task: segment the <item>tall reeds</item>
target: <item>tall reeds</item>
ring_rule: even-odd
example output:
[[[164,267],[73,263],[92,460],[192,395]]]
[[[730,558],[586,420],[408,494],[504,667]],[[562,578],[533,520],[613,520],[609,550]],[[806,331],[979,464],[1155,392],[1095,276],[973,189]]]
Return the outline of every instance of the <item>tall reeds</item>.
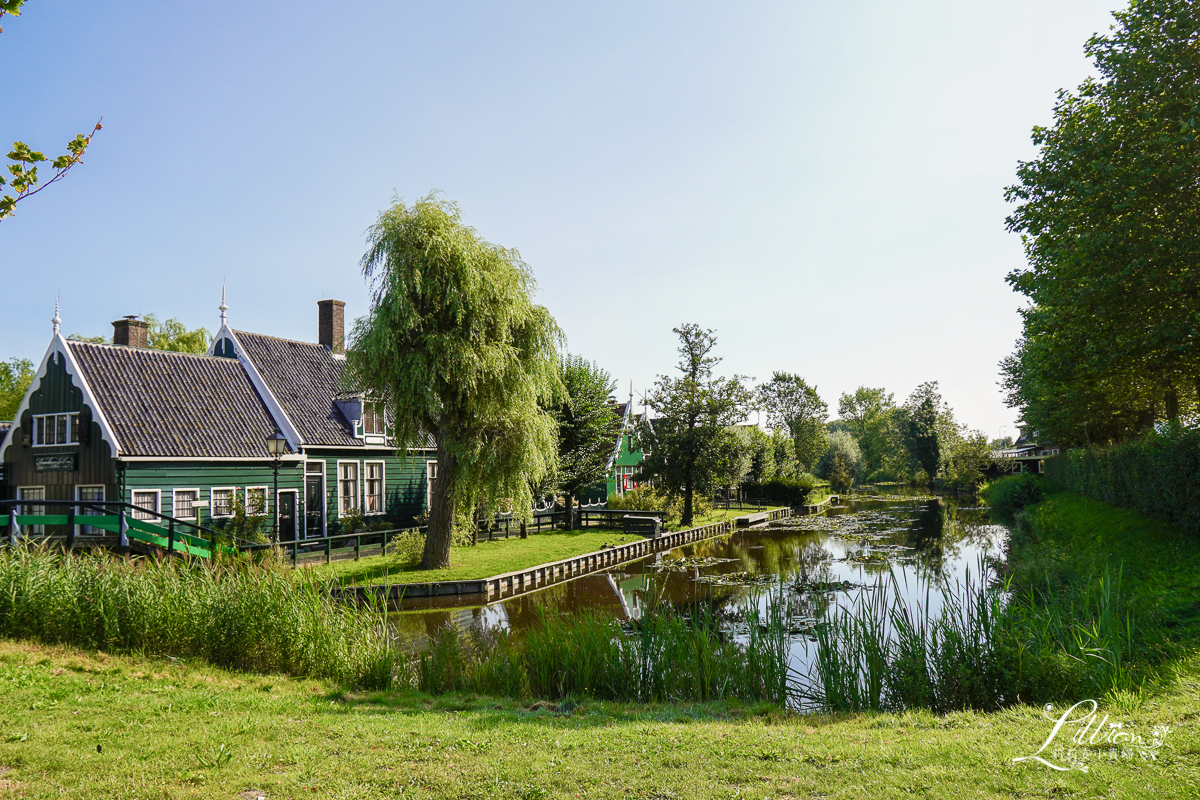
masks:
[[[788,623],[784,597],[765,597],[763,609],[751,599],[741,611],[749,632],[740,642],[721,627],[711,608],[701,602],[687,614],[668,607],[651,608],[635,623],[625,624],[588,613],[567,617],[541,608],[536,623],[519,638],[510,632],[476,628],[462,631],[449,627],[436,634],[417,667],[418,688],[433,692],[453,690],[557,700],[586,697],[629,702],[690,702],[735,698],[751,701],[767,701],[784,708],[788,697]]]
[[[0,635],[116,652],[133,652],[200,658],[215,665],[241,670],[327,678],[349,686],[380,688],[390,685],[401,663],[384,622],[382,609],[356,608],[337,603],[309,573],[234,560],[217,564],[189,565],[178,559],[120,559],[104,555],[66,554],[43,547],[17,547],[0,551]]]
[[[1017,703],[1086,698],[1133,687],[1134,626],[1130,612],[1124,608],[1119,571],[1115,578],[1107,571],[1072,592],[1038,591],[1015,597],[1008,582],[989,579],[982,561],[977,570],[952,584],[901,586],[893,573],[882,577],[844,608],[835,611],[816,629],[815,656],[798,692],[804,706],[829,711],[928,709],[940,713],[963,709],[993,710]],[[936,614],[931,601],[935,589],[942,602]]]

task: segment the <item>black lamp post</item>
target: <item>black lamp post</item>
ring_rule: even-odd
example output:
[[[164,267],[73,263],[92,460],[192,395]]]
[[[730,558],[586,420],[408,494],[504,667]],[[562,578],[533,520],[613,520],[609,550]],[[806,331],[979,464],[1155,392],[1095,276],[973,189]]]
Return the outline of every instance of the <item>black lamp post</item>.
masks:
[[[273,459],[273,543],[279,543],[279,535],[278,526],[279,522],[278,505],[278,472],[281,458],[288,448],[287,439],[281,432],[277,431],[266,440],[267,448]]]

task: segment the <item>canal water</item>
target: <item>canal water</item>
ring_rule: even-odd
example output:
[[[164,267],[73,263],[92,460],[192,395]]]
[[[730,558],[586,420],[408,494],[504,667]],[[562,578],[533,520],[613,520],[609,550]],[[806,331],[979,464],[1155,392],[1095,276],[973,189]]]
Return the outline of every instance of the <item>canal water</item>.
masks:
[[[682,608],[700,602],[709,603],[734,637],[739,636],[741,612],[749,602],[764,606],[769,592],[787,597],[792,632],[791,667],[805,675],[814,649],[811,645],[813,625],[853,603],[861,591],[901,592],[909,603],[938,613],[944,593],[969,580],[978,585],[988,557],[1000,556],[1008,531],[992,522],[976,498],[922,494],[909,489],[867,487],[821,515],[786,518],[763,527],[706,540],[490,605],[470,605],[457,597],[422,600],[392,617],[397,632],[408,647],[420,648],[430,634],[447,625],[463,628],[473,625],[506,627],[518,635],[536,622],[541,605],[566,614],[592,613],[620,619],[638,619],[646,608],[665,603]]]

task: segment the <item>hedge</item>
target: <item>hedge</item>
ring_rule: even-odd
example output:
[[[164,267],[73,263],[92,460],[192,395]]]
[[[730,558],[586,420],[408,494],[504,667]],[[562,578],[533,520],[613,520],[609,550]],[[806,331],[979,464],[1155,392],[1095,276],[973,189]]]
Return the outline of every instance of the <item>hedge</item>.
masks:
[[[769,503],[796,507],[805,505],[818,484],[817,480],[811,475],[806,473],[795,479],[780,479],[763,482],[747,482],[742,484],[743,496],[754,499],[761,499]]]
[[[1111,447],[1076,449],[1046,461],[1046,475],[1057,484],[1074,492],[1116,505],[1132,509],[1175,525],[1195,535],[1200,535],[1200,429],[1176,428],[1160,433],[1150,433],[1136,440]]]

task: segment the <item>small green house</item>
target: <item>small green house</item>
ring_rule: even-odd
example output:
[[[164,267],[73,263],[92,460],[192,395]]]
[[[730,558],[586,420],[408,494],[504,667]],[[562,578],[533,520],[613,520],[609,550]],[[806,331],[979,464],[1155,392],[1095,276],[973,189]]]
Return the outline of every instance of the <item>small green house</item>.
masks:
[[[387,413],[369,398],[342,389],[341,375],[344,358],[343,302],[329,299],[318,303],[318,343],[301,342],[230,329],[222,297],[219,329],[207,354],[196,355],[148,349],[146,323],[133,317],[115,321],[112,346],[64,339],[56,310],[51,342],[13,422],[0,443],[0,499],[30,500],[26,513],[39,514],[38,500],[123,500],[143,509],[207,525],[231,518],[238,502],[261,510],[285,541],[338,533],[347,517],[404,526],[426,509],[432,448],[417,448],[398,453],[389,436]],[[273,458],[266,440],[281,433],[287,441],[287,454]],[[76,533],[80,538],[103,534],[80,524]]]
[[[635,478],[645,455],[641,448],[636,430],[642,415],[632,412],[632,395],[629,401],[616,406],[616,413],[620,415],[622,422],[619,436],[609,461],[609,472],[607,480],[607,495],[617,494],[621,495],[642,485]]]

